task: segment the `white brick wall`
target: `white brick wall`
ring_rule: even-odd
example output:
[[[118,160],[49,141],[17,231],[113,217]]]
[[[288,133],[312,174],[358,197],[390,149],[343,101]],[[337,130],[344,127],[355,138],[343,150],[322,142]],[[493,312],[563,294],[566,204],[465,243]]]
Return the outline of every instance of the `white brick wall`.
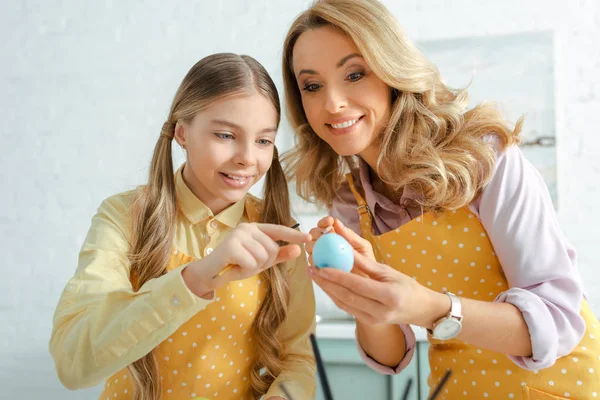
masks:
[[[60,387],[47,351],[53,309],[64,284],[75,268],[78,251],[95,210],[102,199],[144,181],[153,145],[178,83],[193,62],[210,53],[220,51],[242,52],[255,56],[268,68],[281,88],[280,67],[281,41],[292,18],[310,2],[305,0],[269,1],[265,0],[177,1],[168,7],[161,1],[82,2],[71,0],[48,2],[38,1],[3,2],[0,6],[0,33],[2,40],[0,75],[2,195],[0,199],[0,249],[3,277],[0,281],[0,387],[4,397],[30,399],[87,399],[96,397],[98,388],[72,393]],[[579,249],[580,267],[594,310],[600,314],[600,254],[594,239],[596,226],[600,226],[600,185],[597,178],[600,173],[600,45],[600,7],[597,0],[579,1],[510,0],[494,1],[386,0],[411,37],[418,40],[552,30],[556,40],[556,108],[558,151],[559,217],[565,233]],[[287,124],[283,124],[279,146],[289,146]],[[306,228],[315,217],[301,216]]]

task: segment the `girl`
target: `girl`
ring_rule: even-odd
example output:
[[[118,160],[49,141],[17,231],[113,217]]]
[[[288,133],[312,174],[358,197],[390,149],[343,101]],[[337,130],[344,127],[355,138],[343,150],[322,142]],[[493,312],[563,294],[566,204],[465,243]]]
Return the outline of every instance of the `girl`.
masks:
[[[265,399],[282,399],[285,389],[296,398],[313,398],[315,389],[315,370],[309,336],[314,330],[315,308],[311,281],[305,272],[306,261],[299,246],[311,237],[290,227],[292,223],[287,187],[274,144],[280,118],[280,106],[276,87],[264,68],[251,57],[217,53],[203,59],[191,68],[179,87],[155,147],[148,184],[136,190],[113,196],[101,203],[81,251],[77,271],[64,290],[56,311],[50,346],[60,380],[69,389],[89,387],[106,380],[101,398],[147,400],[197,398],[252,399],[265,395]],[[186,161],[174,174],[171,153],[173,138],[186,152]],[[263,202],[247,193],[249,188],[266,174],[265,197]]]
[[[297,135],[297,148],[287,157],[289,173],[296,176],[299,195],[329,207],[332,212],[311,231],[314,240],[330,228],[347,238],[357,251],[354,275],[331,269],[309,269],[314,280],[341,308],[357,318],[357,339],[367,363],[382,373],[398,373],[411,361],[416,340],[409,324],[429,328],[430,387],[440,381],[447,368],[454,374],[442,393],[447,398],[589,399],[600,395],[600,326],[585,300],[575,261],[575,252],[562,235],[544,181],[516,146],[522,121],[511,130],[494,107],[480,104],[467,112],[467,91],[453,91],[445,86],[435,66],[403,34],[390,12],[376,0],[321,0],[299,16],[292,25],[285,40],[283,62],[287,107]]]

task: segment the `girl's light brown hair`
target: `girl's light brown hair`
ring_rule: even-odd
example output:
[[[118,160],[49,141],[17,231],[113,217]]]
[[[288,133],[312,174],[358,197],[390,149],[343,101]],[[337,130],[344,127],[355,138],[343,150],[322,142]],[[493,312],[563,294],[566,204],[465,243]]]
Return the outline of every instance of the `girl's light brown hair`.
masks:
[[[211,104],[230,96],[259,93],[269,99],[280,117],[280,104],[276,86],[262,65],[249,56],[226,53],[220,53],[203,58],[191,68],[178,88],[167,119],[158,137],[151,163],[148,183],[138,191],[132,210],[133,228],[130,254],[132,283],[137,292],[147,281],[165,274],[168,260],[172,250],[174,230],[178,212],[171,147],[177,121],[191,122],[195,115]],[[252,326],[256,356],[251,375],[251,397],[256,398],[265,393],[288,360],[277,337],[279,327],[286,317],[289,300],[289,289],[285,265],[277,265],[262,273],[261,278],[267,285],[266,295]],[[291,218],[288,189],[284,174],[279,162],[277,149],[274,149],[273,162],[266,175],[261,214],[262,222],[286,225],[290,225]],[[139,400],[160,400],[162,390],[157,357],[151,352],[129,366],[135,386],[134,399]]]
[[[357,168],[356,156],[342,157],[335,153],[328,144],[318,137],[309,124],[303,109],[301,95],[293,69],[293,52],[296,41],[303,32],[329,25],[338,28],[351,38],[374,73],[390,87],[392,103],[389,121],[377,139],[380,150],[376,171],[382,181],[398,194],[406,186],[419,196],[418,202],[425,210],[438,212],[462,207],[473,200],[490,179],[494,165],[494,149],[482,138],[489,134],[495,135],[504,147],[518,142],[523,119],[518,121],[514,128],[510,128],[498,110],[492,104],[481,104],[466,112],[467,90],[452,90],[444,84],[436,67],[403,33],[392,14],[378,0],[319,0],[298,16],[289,30],[284,43],[282,68],[287,111],[296,136],[296,147],[283,156],[288,177],[295,177],[298,194],[304,199],[316,202],[323,206],[330,206],[346,172]]]

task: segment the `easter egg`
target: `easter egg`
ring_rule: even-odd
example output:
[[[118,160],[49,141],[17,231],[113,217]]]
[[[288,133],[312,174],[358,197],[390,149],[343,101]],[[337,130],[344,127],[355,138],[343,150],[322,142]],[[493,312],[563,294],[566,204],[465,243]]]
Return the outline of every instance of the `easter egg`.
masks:
[[[346,272],[351,272],[354,262],[353,249],[346,239],[335,233],[329,233],[322,236],[316,241],[312,256],[314,265],[319,268],[330,267],[342,270]]]

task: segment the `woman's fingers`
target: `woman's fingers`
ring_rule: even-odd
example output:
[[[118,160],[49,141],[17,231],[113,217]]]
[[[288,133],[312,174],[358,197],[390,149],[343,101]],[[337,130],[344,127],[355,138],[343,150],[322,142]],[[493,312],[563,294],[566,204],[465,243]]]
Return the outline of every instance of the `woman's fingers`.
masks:
[[[316,242],[320,237],[322,233],[320,228],[314,228],[309,231],[309,233],[311,236],[311,241],[310,241],[306,244],[305,248],[308,254],[311,255],[313,251],[314,246]]]
[[[333,295],[330,295],[331,300],[333,301],[336,306],[356,319],[364,323],[370,324],[374,324],[379,323],[374,317],[363,311],[350,305],[344,303],[339,299]]]
[[[325,229],[334,224],[334,218],[331,216],[327,216],[323,218],[317,223],[317,226],[322,229]]]
[[[370,314],[375,313],[377,309],[384,305],[367,294],[351,289],[345,285],[338,282],[320,278],[318,273],[313,275],[315,281],[329,296],[334,296],[342,302],[342,303]],[[364,278],[357,276],[352,276],[353,280],[368,280],[368,278]]]
[[[354,251],[354,260],[353,271],[355,270],[376,279],[382,276],[386,272],[390,272],[386,270],[392,268],[392,267],[379,263],[375,259],[368,257],[357,251]]]
[[[374,259],[373,249],[371,243],[359,235],[351,229],[346,227],[340,220],[336,219],[333,225],[336,233],[345,238],[353,248],[362,254]]]

